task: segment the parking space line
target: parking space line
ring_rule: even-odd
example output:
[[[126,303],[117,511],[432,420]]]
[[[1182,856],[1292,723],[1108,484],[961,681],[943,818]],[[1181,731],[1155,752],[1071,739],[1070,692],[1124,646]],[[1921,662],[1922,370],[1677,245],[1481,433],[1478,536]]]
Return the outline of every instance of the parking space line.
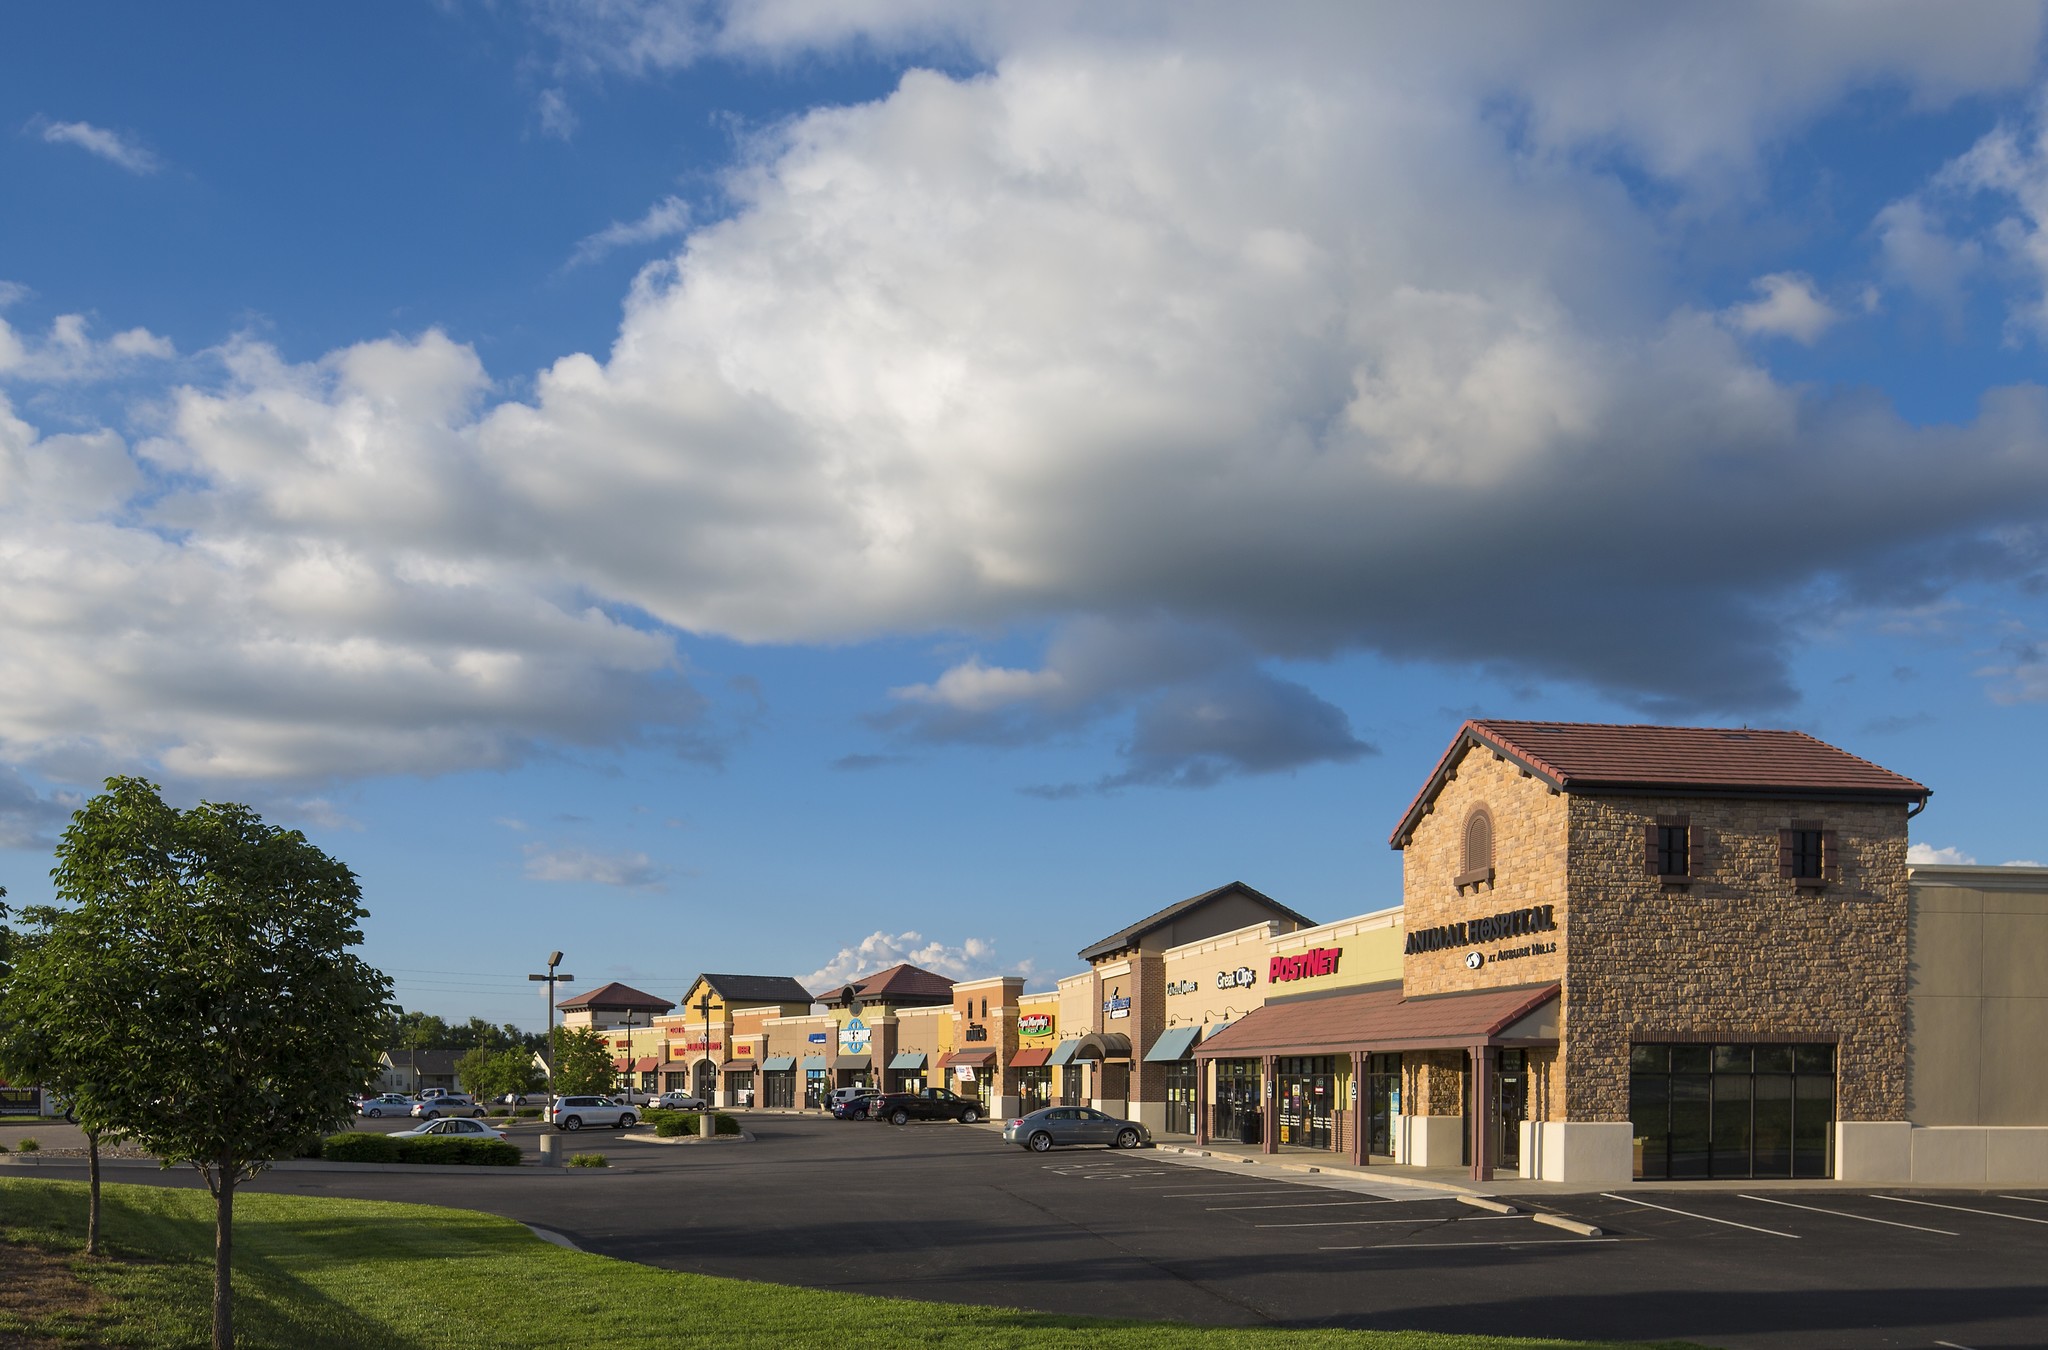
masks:
[[[1346,1207],[1395,1203],[1391,1201],[1376,1199],[1367,1200],[1335,1201],[1314,1201],[1298,1203],[1278,1203],[1238,1206],[1213,1206],[1203,1207],[1210,1212],[1221,1212],[1243,1210],[1331,1207]]]
[[[2048,1200],[2038,1197],[2014,1195],[2000,1195],[1999,1198],[2030,1203],[2048,1205]]]
[[[1952,1342],[1939,1340],[1933,1343],[1938,1347],[1944,1347],[1948,1350],[1972,1350],[1972,1348]],[[2006,1198],[2017,1198],[2015,1197],[2003,1197]]]
[[[1950,1236],[1960,1236],[1959,1233],[1870,1217],[1847,1212],[1800,1204],[1758,1196],[1743,1194],[1740,1198],[1760,1202],[1879,1224]]]
[[[2015,1221],[2048,1225],[2048,1219],[2039,1219],[1993,1211],[1953,1205],[1948,1205],[1903,1197],[1884,1195],[1873,1195],[1872,1198],[1976,1214],[2004,1218]]]
[[[1261,1229],[1272,1229],[1341,1226],[1346,1227],[1379,1226],[1413,1226],[1423,1224],[1441,1224],[1451,1222],[1448,1218],[1418,1218],[1394,1220],[1316,1221],[1276,1223],[1254,1223],[1249,1226]]]
[[[1165,1192],[1149,1191],[1142,1188],[1133,1188],[1134,1192],[1152,1194],[1160,1198],[1208,1198],[1270,1194],[1293,1194],[1305,1188],[1295,1186],[1268,1188],[1244,1188],[1220,1191],[1190,1192]]]
[[[1772,1230],[1706,1215],[1681,1210],[1611,1193],[1601,1193],[1604,1197],[1685,1217],[1689,1217],[1779,1237],[1798,1239],[1799,1235]]]
[[[1593,1238],[1541,1239],[1499,1241],[1366,1244],[1347,1246],[1325,1246],[1318,1249],[1329,1251],[1349,1250],[1356,1251],[1373,1251],[1421,1248],[1451,1250],[1488,1247],[1519,1247],[1531,1245],[1587,1245],[1616,1243],[1622,1240],[1614,1237]]]

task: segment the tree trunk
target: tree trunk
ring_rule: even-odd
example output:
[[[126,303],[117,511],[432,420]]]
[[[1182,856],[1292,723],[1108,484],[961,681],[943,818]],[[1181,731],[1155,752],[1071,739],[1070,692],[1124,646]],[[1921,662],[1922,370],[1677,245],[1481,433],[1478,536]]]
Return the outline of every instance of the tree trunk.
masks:
[[[88,1146],[89,1178],[89,1210],[86,1255],[95,1257],[100,1255],[101,1201],[101,1168],[99,1148],[99,1138],[97,1132],[88,1130],[85,1135]]]
[[[213,1350],[233,1350],[231,1269],[233,1204],[236,1169],[231,1161],[223,1160],[219,1163],[220,1179],[216,1194],[216,1252],[213,1306]]]

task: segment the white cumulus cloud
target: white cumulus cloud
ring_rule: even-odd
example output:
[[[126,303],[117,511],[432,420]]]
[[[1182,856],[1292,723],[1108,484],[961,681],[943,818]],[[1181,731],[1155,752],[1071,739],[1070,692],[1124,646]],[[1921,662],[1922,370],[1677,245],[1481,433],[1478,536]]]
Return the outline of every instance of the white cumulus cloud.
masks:
[[[556,847],[534,844],[526,847],[522,874],[530,880],[595,884],[625,889],[644,890],[661,890],[670,874],[669,869],[657,864],[644,852],[634,851],[607,853],[575,847]]]
[[[138,175],[154,175],[161,167],[160,159],[131,136],[82,121],[75,122],[55,121],[38,118],[30,123],[29,129],[47,143],[72,146]]]
[[[1842,316],[1818,294],[1811,278],[1802,274],[1775,273],[1759,278],[1753,285],[1760,298],[1726,310],[1726,318],[1738,331],[1753,335],[1786,337],[1810,346]]]
[[[878,929],[854,944],[842,948],[824,964],[799,981],[814,994],[841,987],[853,980],[904,962],[959,980],[1002,974],[1029,974],[1030,961],[1015,969],[997,969],[993,942],[970,936],[953,946],[911,930],[893,934]]]
[[[1909,844],[1907,862],[1914,865],[1975,865],[1976,858],[1955,847],[1936,847],[1923,843]]]

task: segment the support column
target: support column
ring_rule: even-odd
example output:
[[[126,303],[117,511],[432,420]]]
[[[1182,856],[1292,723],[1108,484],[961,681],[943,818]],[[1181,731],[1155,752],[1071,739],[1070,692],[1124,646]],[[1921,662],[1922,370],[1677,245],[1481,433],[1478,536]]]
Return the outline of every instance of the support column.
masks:
[[[1262,1151],[1267,1154],[1277,1154],[1278,1148],[1277,1140],[1279,1105],[1277,1097],[1276,1057],[1269,1055],[1262,1058],[1261,1106],[1263,1123],[1262,1138]]]
[[[1353,1136],[1350,1160],[1354,1166],[1369,1166],[1369,1128],[1370,1096],[1365,1072],[1368,1056],[1365,1052],[1355,1051],[1351,1055],[1353,1099],[1350,1106]]]
[[[1195,1117],[1195,1141],[1199,1147],[1209,1144],[1209,1121],[1211,1109],[1209,1099],[1211,1070],[1215,1062],[1197,1059],[1195,1063],[1197,1074],[1194,1105]]]
[[[1468,1079],[1473,1099],[1468,1106],[1468,1124],[1473,1133],[1470,1152],[1471,1164],[1471,1179],[1484,1183],[1493,1179],[1493,1126],[1492,1113],[1493,1075],[1488,1048],[1482,1044],[1469,1048],[1471,1069]]]

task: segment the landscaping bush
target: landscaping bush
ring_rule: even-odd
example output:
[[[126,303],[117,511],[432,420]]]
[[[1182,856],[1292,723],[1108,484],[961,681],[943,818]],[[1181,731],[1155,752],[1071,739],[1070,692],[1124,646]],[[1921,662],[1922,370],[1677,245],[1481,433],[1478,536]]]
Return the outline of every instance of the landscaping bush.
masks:
[[[534,1107],[516,1108],[512,1114],[517,1118],[540,1118],[544,1113],[544,1108]]]
[[[394,1163],[400,1161],[400,1142],[386,1134],[371,1132],[345,1132],[329,1136],[323,1141],[321,1155],[324,1159],[333,1161],[375,1163]]]
[[[328,1160],[373,1163],[517,1166],[520,1162],[520,1149],[509,1141],[454,1136],[406,1138],[372,1132],[355,1132],[333,1135],[323,1142],[322,1156]]]
[[[607,1168],[609,1164],[606,1155],[598,1153],[583,1153],[573,1155],[568,1159],[566,1165],[570,1167],[599,1168]]]
[[[664,1119],[656,1120],[652,1112],[648,1117],[656,1126],[656,1132],[659,1137],[685,1137],[697,1135],[701,1128],[701,1115],[694,1112],[661,1112]],[[719,1112],[715,1117],[714,1131],[720,1135],[739,1135],[742,1128],[736,1118]]]
[[[37,1139],[31,1137],[21,1139],[17,1146],[19,1151],[23,1153],[34,1153],[40,1151],[41,1145]]]

